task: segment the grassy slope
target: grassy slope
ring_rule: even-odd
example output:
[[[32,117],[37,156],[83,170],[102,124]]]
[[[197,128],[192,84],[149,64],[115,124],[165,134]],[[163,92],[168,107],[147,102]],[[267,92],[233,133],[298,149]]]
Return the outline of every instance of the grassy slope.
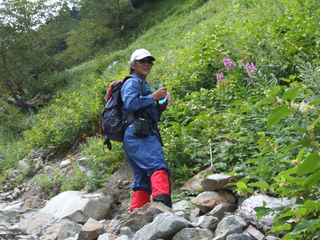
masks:
[[[285,11],[283,6],[274,6],[268,1],[240,1],[232,4],[228,1],[209,1],[202,6],[198,8],[188,1],[174,1],[164,0],[159,2],[144,6],[146,8],[150,7],[154,9],[147,14],[138,32],[134,33],[135,39],[127,39],[127,42],[133,41],[128,47],[119,51],[102,56],[98,56],[93,60],[58,75],[57,78],[63,78],[68,82],[68,86],[57,91],[50,104],[37,115],[34,128],[25,132],[26,140],[10,146],[13,152],[18,152],[12,162],[22,159],[20,149],[24,149],[26,154],[30,149],[43,146],[46,148],[68,150],[84,136],[92,136],[99,133],[99,117],[104,104],[103,96],[110,82],[120,79],[128,74],[128,63],[131,53],[137,48],[143,47],[151,51],[157,60],[152,72],[148,80],[150,85],[162,82],[166,82],[174,98],[178,98],[191,91],[185,87],[192,81],[201,86],[201,71],[205,72],[204,80],[211,86],[215,85],[216,73],[223,68],[222,57],[234,57],[240,61],[245,58],[251,61],[255,61],[265,73],[262,83],[270,82],[273,76],[263,69],[265,63],[277,65],[280,67],[271,69],[276,71],[281,67],[279,63],[283,49],[278,41],[277,33],[272,28],[275,23],[280,29],[285,23],[277,22]],[[9,160],[11,152],[4,151],[6,147],[2,147],[3,163]],[[115,60],[119,61],[110,70],[106,67]],[[200,82],[196,82],[198,78]]]

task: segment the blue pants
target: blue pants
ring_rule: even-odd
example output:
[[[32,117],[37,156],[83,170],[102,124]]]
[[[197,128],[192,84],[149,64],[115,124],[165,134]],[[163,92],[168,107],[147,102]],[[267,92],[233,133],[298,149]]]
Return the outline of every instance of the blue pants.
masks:
[[[152,191],[150,177],[156,171],[161,169],[166,171],[170,177],[171,172],[165,160],[163,150],[159,140],[158,132],[154,131],[154,135],[149,134],[148,138],[144,138],[133,135],[133,123],[126,128],[123,142],[123,146],[126,157],[130,165],[134,172],[135,180],[132,184],[132,190],[134,191],[143,190],[148,191],[151,195]]]

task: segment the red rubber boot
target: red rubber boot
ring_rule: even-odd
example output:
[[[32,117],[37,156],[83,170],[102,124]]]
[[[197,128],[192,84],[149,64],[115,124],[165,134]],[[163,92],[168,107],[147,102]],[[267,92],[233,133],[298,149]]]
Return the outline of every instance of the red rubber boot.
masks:
[[[172,202],[170,194],[170,184],[169,177],[166,171],[162,170],[158,170],[153,173],[151,177],[152,191],[153,202],[161,202],[167,206],[171,208],[172,208]]]
[[[135,191],[133,194],[130,210],[130,214],[132,213],[135,208],[140,208],[144,206],[145,204],[150,203],[150,193],[147,191],[141,190],[137,190],[139,191]]]

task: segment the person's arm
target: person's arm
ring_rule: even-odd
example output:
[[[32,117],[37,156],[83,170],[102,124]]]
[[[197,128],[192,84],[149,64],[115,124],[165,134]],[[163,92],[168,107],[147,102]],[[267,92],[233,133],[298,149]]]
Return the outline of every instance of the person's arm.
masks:
[[[150,106],[155,106],[155,100],[152,94],[145,96],[142,95],[141,86],[137,79],[133,78],[126,80],[121,89],[121,94],[124,106],[125,109],[129,112],[138,111],[136,110],[141,110]]]

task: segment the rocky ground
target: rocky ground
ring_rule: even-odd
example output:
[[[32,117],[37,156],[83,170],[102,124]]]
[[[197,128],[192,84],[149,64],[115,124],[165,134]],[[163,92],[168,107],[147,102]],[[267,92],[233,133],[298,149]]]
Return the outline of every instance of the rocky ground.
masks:
[[[295,202],[261,195],[244,199],[237,196],[226,185],[230,180],[230,176],[218,174],[212,174],[210,168],[206,169],[187,182],[181,187],[173,186],[173,208],[170,209],[159,203],[151,203],[129,215],[131,195],[131,183],[134,178],[131,168],[126,162],[108,179],[104,187],[92,193],[76,191],[69,191],[60,193],[60,186],[54,185],[47,190],[41,190],[38,185],[27,178],[22,181],[18,179],[20,173],[28,169],[28,162],[21,160],[18,165],[17,169],[11,172],[7,182],[0,184],[0,239],[59,240],[66,239],[70,240],[95,239],[101,240],[110,239],[155,239],[175,240],[184,239],[243,240],[266,239],[270,240],[280,239],[273,234],[266,234],[271,228],[274,215],[267,216],[257,222],[254,207],[262,205],[262,201],[266,201],[268,206],[291,205]],[[40,151],[34,157],[32,163],[35,167],[37,174],[50,173],[57,169],[71,173],[73,164],[79,164],[84,172],[89,173],[87,169],[80,159],[73,163],[65,159],[55,161]],[[193,196],[180,194],[182,192],[191,192],[199,194]]]

